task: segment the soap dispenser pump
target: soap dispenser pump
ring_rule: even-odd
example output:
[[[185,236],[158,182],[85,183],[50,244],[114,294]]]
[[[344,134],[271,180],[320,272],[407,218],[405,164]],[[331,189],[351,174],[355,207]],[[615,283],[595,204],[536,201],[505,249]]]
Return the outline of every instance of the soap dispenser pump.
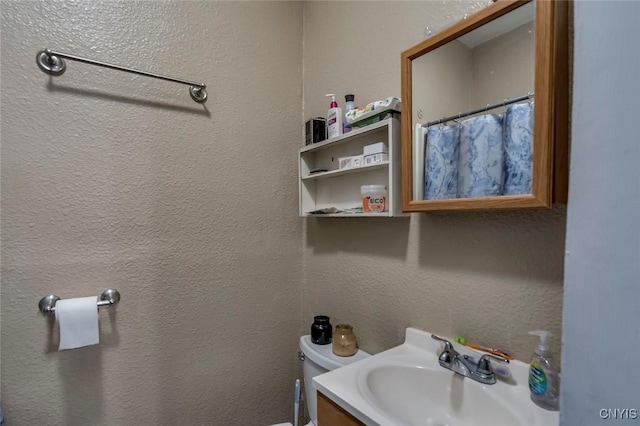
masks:
[[[548,341],[552,334],[544,330],[529,331],[529,334],[540,337],[539,343],[535,349],[531,359],[529,373],[529,385],[532,401],[546,410],[555,411],[559,411],[559,380],[549,347]]]
[[[324,96],[331,97],[330,109],[328,110],[327,117],[327,127],[328,131],[327,134],[329,139],[337,137],[343,134],[343,122],[342,109],[338,107],[338,103],[335,99],[336,94],[327,94]]]

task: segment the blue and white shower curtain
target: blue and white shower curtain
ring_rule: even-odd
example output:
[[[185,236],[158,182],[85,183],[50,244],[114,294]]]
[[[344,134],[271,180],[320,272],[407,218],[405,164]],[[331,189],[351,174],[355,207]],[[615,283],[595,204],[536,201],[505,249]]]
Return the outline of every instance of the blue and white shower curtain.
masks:
[[[457,198],[459,144],[460,142],[458,126],[428,127],[425,137],[425,200]]]
[[[460,146],[458,170],[458,189],[457,194],[459,198],[468,198],[500,195],[503,181],[503,146],[502,115],[490,114],[471,118],[460,122]]]
[[[507,109],[504,116],[504,159],[505,179],[503,191],[503,195],[532,194],[533,141],[533,132],[534,108],[532,103],[510,105]]]
[[[473,117],[451,126],[431,126],[425,132],[425,187],[424,198],[428,200],[458,198],[468,198],[505,195],[528,194],[532,192],[533,145],[533,130],[534,108],[533,103],[526,103],[510,105],[503,114],[489,114]]]

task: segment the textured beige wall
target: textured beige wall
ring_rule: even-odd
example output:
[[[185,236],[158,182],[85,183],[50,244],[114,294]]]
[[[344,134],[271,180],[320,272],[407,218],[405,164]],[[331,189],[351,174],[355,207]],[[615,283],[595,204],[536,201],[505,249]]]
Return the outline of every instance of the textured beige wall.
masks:
[[[482,107],[483,105],[497,103],[504,99],[508,99],[525,95],[529,92],[534,92],[535,70],[535,35],[534,31],[535,23],[531,22],[520,26],[505,34],[488,41],[478,46],[473,49],[473,63],[474,85],[476,89],[473,100],[474,108]]]
[[[534,341],[525,334],[528,329],[543,327],[555,332],[559,344],[565,211],[414,215],[409,219],[305,220],[302,231],[297,216],[296,151],[300,144],[301,65],[304,69],[304,117],[326,114],[325,92],[355,93],[359,105],[400,92],[399,52],[421,41],[425,25],[435,28],[479,7],[484,2],[312,2],[300,3],[214,3],[200,2],[62,3],[2,1],[1,115],[2,135],[2,399],[9,424],[265,424],[289,418],[291,381],[300,372],[294,350],[302,321],[305,331],[313,314],[329,313],[335,322],[353,322],[363,347],[374,353],[400,343],[405,326],[414,326],[447,335],[457,333],[513,351],[520,359],[528,356]],[[104,287],[118,287],[124,296],[116,315],[101,312],[102,345],[61,353],[55,352],[56,333],[35,308],[38,298],[52,292],[67,297],[98,294]],[[49,79],[34,65],[35,50],[46,46],[135,67],[207,82],[210,98],[204,109],[191,101],[184,87],[71,62],[65,76]]]
[[[501,102],[502,100],[522,96],[534,91],[535,55],[534,22],[530,22],[472,48],[459,41],[454,41],[438,48],[412,61],[413,123],[423,123],[447,116]],[[417,118],[421,112],[423,119]],[[496,114],[503,110],[494,110]]]
[[[295,352],[301,321],[302,230],[297,214],[296,151],[301,142],[302,4],[295,2],[2,2],[1,116],[2,143],[2,400],[9,425],[137,425],[233,425],[266,424],[290,419],[292,382],[301,369]],[[63,298],[96,295],[109,286],[120,290],[123,298],[116,315],[101,311],[101,346],[56,353],[57,334],[35,307],[40,297],[53,292]],[[207,82],[210,97],[204,107],[191,101],[185,86],[71,62],[65,75],[51,79],[35,65],[35,52],[44,46],[141,69]]]
[[[543,327],[553,332],[555,353],[559,354],[561,325],[563,258],[566,208],[548,211],[426,214],[415,214],[405,219],[305,219],[304,292],[304,318],[308,321],[314,314],[325,313],[331,316],[333,323],[348,322],[354,325],[362,347],[374,353],[401,343],[405,327],[412,326],[449,336],[460,333],[475,341],[511,351],[521,360],[529,357],[536,341],[526,331]],[[304,14],[304,79],[305,117],[326,114],[327,103],[323,96],[327,92],[354,93],[359,105],[400,93],[400,53],[421,41],[425,26],[437,27],[481,6],[483,2],[429,2],[306,2]]]
[[[472,51],[465,45],[457,40],[431,51],[428,55],[424,55],[412,62],[413,114],[413,124],[424,123],[442,118],[471,108],[474,88]]]

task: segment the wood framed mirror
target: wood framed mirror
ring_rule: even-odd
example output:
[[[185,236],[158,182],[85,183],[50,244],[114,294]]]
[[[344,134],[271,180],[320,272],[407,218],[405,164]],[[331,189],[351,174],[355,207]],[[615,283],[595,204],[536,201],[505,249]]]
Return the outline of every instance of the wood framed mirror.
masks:
[[[568,15],[569,2],[549,0],[499,0],[402,53],[401,58],[402,98],[402,182],[403,212],[455,210],[550,208],[553,203],[566,203],[568,182],[568,142],[569,80]]]

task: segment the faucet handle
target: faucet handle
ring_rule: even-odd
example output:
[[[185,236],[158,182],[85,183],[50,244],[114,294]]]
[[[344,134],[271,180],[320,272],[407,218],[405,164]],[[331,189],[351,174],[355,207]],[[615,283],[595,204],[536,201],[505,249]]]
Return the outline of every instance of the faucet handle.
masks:
[[[453,347],[452,343],[446,339],[440,337],[434,334],[432,334],[431,337],[436,340],[440,340],[438,341],[444,342],[445,346],[444,350],[447,351],[451,352],[451,351],[455,352],[455,350]]]
[[[432,334],[431,337],[436,340],[444,342],[444,349],[438,358],[441,365],[448,365],[452,364],[459,354],[454,348],[452,343],[449,341],[434,334]]]
[[[481,356],[480,360],[478,362],[476,371],[483,374],[490,374],[493,372],[490,363],[490,359],[494,360],[499,362],[508,364],[510,362],[507,359],[489,354],[486,354]]]

